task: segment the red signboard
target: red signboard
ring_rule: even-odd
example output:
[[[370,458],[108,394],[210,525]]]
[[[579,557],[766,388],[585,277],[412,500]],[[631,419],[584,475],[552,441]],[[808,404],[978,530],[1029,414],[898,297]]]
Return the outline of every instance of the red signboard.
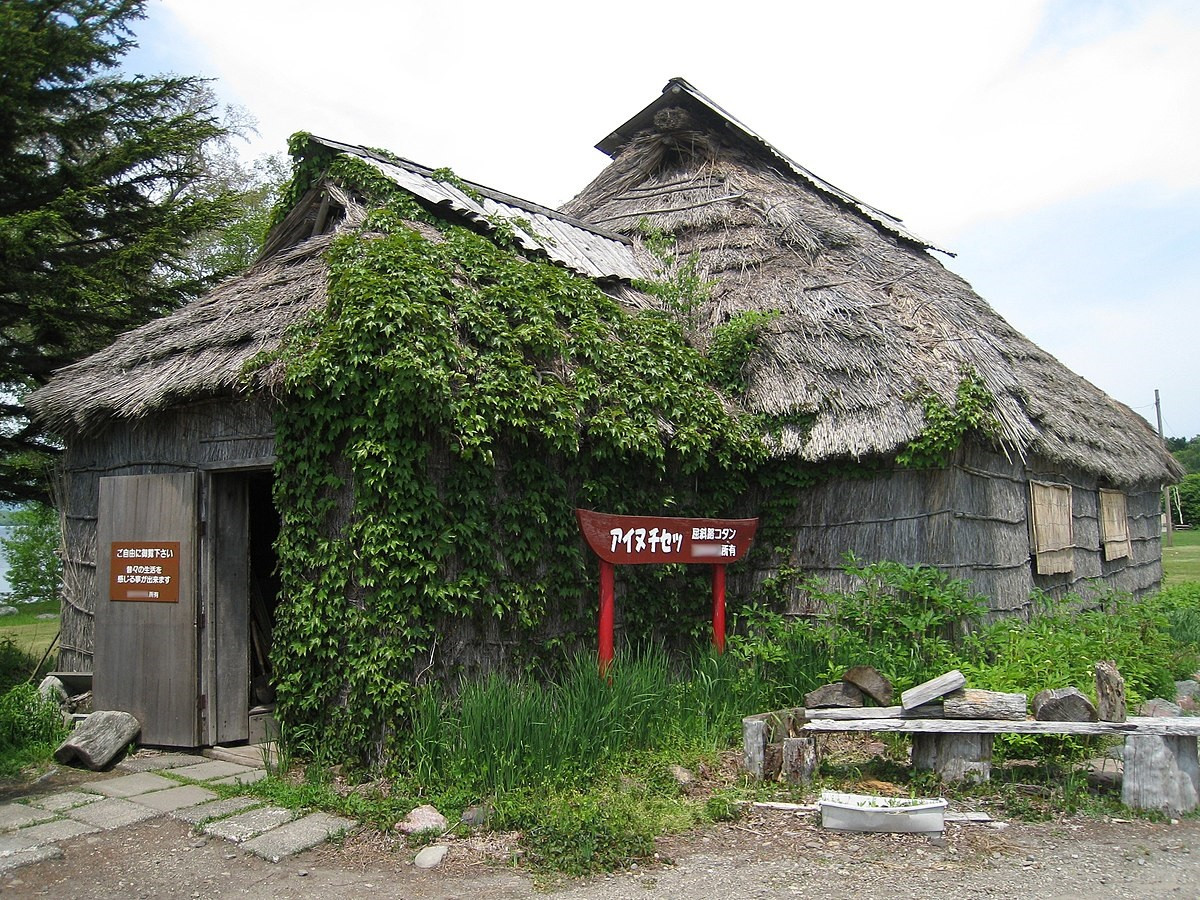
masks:
[[[675,563],[726,564],[738,561],[749,551],[758,525],[758,519],[725,519],[616,515],[576,509],[581,530],[590,548],[604,561],[615,564],[654,564]]]
[[[723,651],[725,642],[725,565],[742,559],[749,550],[758,525],[758,519],[719,519],[649,516],[624,516],[577,509],[577,518],[586,542],[600,560],[599,660],[602,674],[613,660],[614,606],[614,569],[615,565],[680,563],[712,565],[712,605],[713,643],[719,651]]]
[[[115,542],[111,543],[109,593],[111,601],[179,602],[180,542],[163,541],[159,542]]]

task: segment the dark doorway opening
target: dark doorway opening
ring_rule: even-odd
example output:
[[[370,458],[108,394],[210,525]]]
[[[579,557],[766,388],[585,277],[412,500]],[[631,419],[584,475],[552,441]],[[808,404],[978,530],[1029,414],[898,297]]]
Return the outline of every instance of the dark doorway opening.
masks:
[[[252,473],[247,480],[249,559],[250,694],[249,701],[251,716],[273,711],[275,696],[270,658],[273,631],[280,590],[280,581],[275,546],[280,530],[280,518],[273,501],[271,473]]]

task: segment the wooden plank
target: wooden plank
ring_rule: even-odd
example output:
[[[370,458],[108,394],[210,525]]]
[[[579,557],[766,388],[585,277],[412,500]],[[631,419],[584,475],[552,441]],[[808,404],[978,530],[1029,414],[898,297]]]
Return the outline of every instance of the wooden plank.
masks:
[[[99,498],[94,677],[94,709],[118,709],[133,714],[141,725],[140,741],[146,744],[185,747],[199,746],[197,606],[197,475],[193,472],[173,474],[102,477],[99,481]],[[109,594],[111,561],[108,549],[113,542],[179,542],[179,602],[147,602],[111,601]]]
[[[879,719],[918,717],[930,717],[939,718],[943,716],[942,703],[931,702],[907,711],[900,706],[889,706],[881,707],[809,709],[805,712],[808,719],[843,720]]]
[[[909,710],[928,702],[939,698],[964,686],[966,682],[966,678],[959,670],[955,669],[903,692],[901,696],[901,705],[904,709]]]
[[[1200,736],[1200,717],[1130,717],[1124,723],[1106,722],[1048,722],[1029,719],[1019,720],[911,718],[873,719],[863,718],[848,720],[838,719],[810,720],[798,729],[804,733],[820,732],[941,733],[1106,735],[1154,734],[1195,737]]]

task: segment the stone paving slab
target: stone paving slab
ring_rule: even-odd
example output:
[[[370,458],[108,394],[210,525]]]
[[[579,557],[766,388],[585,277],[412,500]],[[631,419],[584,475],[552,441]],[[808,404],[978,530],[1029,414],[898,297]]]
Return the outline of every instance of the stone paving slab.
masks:
[[[171,812],[186,807],[190,807],[216,799],[218,795],[213,792],[195,785],[182,785],[170,789],[139,795],[129,798],[133,802],[163,812]]]
[[[254,770],[251,767],[224,761],[215,760],[205,762],[201,764],[169,769],[170,774],[200,781],[211,780],[224,777],[241,775]]]
[[[24,849],[0,852],[0,874],[19,867],[43,861],[62,857],[63,853],[61,848],[53,844],[45,844]]]
[[[176,818],[191,824],[196,825],[211,819],[218,819],[228,816],[252,806],[260,805],[262,801],[256,798],[244,796],[235,796],[173,811],[172,815]]]
[[[136,773],[107,780],[86,783],[82,786],[90,791],[110,797],[128,797],[178,786],[177,782],[152,773]]]
[[[252,769],[246,772],[212,780],[210,783],[214,784],[231,785],[247,785],[258,781],[266,776],[267,772],[263,769]]]
[[[59,793],[30,798],[26,801],[31,806],[51,812],[60,812],[71,808],[100,800],[103,795],[79,791],[66,791]]]
[[[204,763],[206,758],[195,754],[177,753],[167,753],[151,756],[129,758],[116,765],[113,769],[133,773],[148,772]]]
[[[51,821],[28,827],[0,837],[0,856],[7,852],[30,849],[37,846],[71,838],[79,835],[97,832],[98,828],[88,824],[67,819],[56,819]]]
[[[238,814],[210,823],[203,828],[205,833],[224,838],[235,843],[242,843],[270,829],[275,828],[291,820],[294,816],[293,811],[278,807],[263,807]]]
[[[357,824],[352,820],[322,812],[318,812],[286,823],[267,831],[243,844],[244,848],[271,862],[278,862],[285,857],[304,851],[324,842],[334,835],[347,830]]]
[[[54,818],[54,814],[45,810],[34,809],[21,803],[9,803],[0,805],[0,831],[9,831],[39,823]]]
[[[114,797],[102,800],[96,803],[69,810],[64,814],[69,818],[105,830],[110,830],[145,820],[161,814],[159,810],[150,808],[127,799]]]

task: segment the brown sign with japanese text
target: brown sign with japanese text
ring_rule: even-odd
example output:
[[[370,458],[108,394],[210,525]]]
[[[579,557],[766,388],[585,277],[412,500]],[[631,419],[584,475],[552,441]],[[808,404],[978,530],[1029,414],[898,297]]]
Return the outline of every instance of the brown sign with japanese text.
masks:
[[[576,509],[581,530],[590,548],[604,561],[617,564],[685,563],[722,565],[738,561],[749,551],[758,525],[758,519],[723,519],[616,515]]]
[[[109,596],[112,601],[179,602],[180,541],[132,542],[111,543]]]

